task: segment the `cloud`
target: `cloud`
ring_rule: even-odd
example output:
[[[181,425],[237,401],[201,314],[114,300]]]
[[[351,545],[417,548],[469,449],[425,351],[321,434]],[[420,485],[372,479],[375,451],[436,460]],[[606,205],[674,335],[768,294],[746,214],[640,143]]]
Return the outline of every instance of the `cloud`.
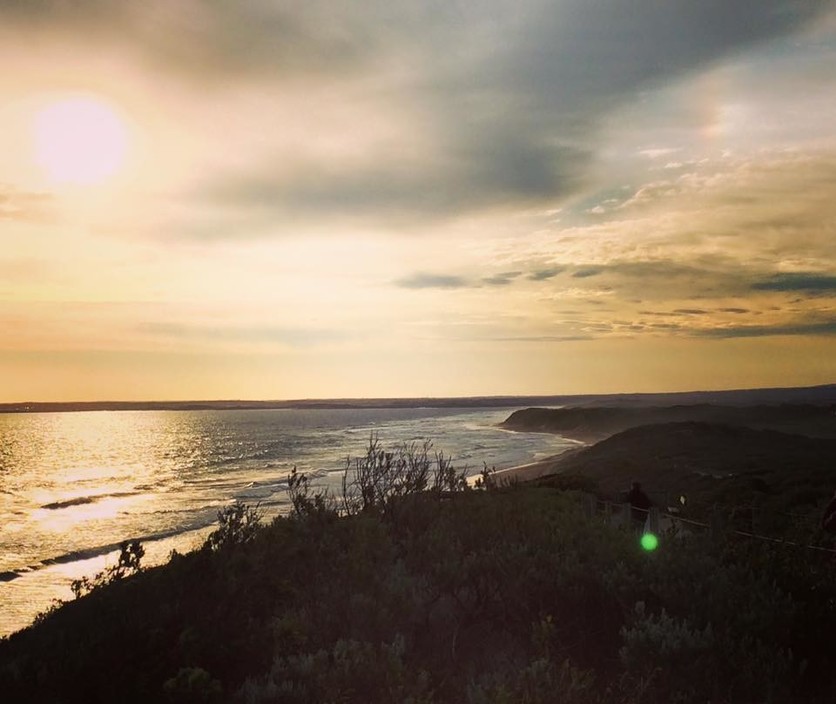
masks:
[[[529,274],[527,278],[532,281],[545,281],[553,278],[566,269],[563,267],[548,267],[550,268],[538,269]]]
[[[346,331],[263,325],[253,326],[227,325],[208,325],[189,323],[144,322],[136,325],[136,332],[158,338],[211,345],[228,343],[237,344],[270,345],[275,344],[296,347],[307,347],[325,343],[343,341],[351,335]]]
[[[752,284],[752,289],[758,291],[802,292],[815,293],[829,293],[836,294],[836,275],[831,275],[808,272],[796,272],[794,273],[782,273],[776,274],[766,280],[758,281]]]
[[[454,289],[469,287],[467,280],[462,277],[449,275],[425,273],[417,273],[398,280],[394,284],[400,288],[413,289]]]
[[[756,326],[738,326],[720,327],[690,331],[693,336],[725,339],[738,338],[784,336],[827,336],[836,335],[836,319],[822,322],[803,322],[783,324]]]
[[[492,276],[483,278],[482,282],[489,286],[506,286],[510,284],[523,273],[515,270],[511,272],[505,272]]]
[[[475,338],[477,339],[495,342],[534,343],[560,343],[584,341],[595,339],[593,335],[534,335],[532,336],[502,336],[486,338]]]
[[[129,44],[149,61],[185,80],[276,87],[300,78],[313,89],[330,88],[317,109],[330,112],[347,99],[357,106],[358,119],[373,120],[398,105],[398,117],[388,123],[395,133],[388,142],[352,163],[309,152],[289,162],[281,143],[281,123],[255,160],[242,160],[235,171],[213,171],[185,197],[231,210],[263,213],[291,231],[302,223],[343,221],[380,224],[393,230],[488,211],[555,203],[580,192],[587,185],[601,118],[615,107],[754,44],[795,31],[822,9],[825,3],[790,0],[666,0],[598,0],[528,0],[512,4],[491,0],[457,3],[373,0],[359,5],[316,0],[303,3],[260,0],[123,3],[88,0],[75,3],[21,0],[0,5],[0,13],[22,25],[80,37],[87,46],[91,35]],[[353,128],[348,124],[339,126],[341,135]]]
[[[477,279],[466,278],[461,276],[421,272],[399,279],[394,282],[397,287],[411,289],[454,289],[492,287],[503,287],[511,284],[522,275],[522,271],[508,271]]]
[[[598,276],[604,272],[606,268],[599,266],[591,266],[587,267],[583,267],[576,270],[572,275],[573,278],[588,278]]]
[[[326,70],[333,73],[341,73],[357,64],[375,48],[375,39],[364,27],[364,19],[338,9],[323,0],[301,3],[242,0],[235,2],[224,0],[148,0],[142,3],[124,3],[105,0],[1,0],[0,13],[7,23],[14,22],[27,30],[79,38],[94,37],[99,48],[131,48],[151,64],[200,81],[228,80],[248,75],[307,73]]]
[[[204,201],[235,211],[252,211],[289,219],[296,223],[308,221],[371,221],[404,228],[473,211],[492,210],[512,203],[518,205],[570,194],[580,183],[579,173],[588,156],[576,149],[540,150],[520,137],[482,135],[456,141],[453,137],[443,152],[400,163],[385,159],[365,166],[310,163],[287,169],[278,162],[269,162],[259,167],[257,173],[225,174],[199,186],[192,197],[197,202]]]
[[[585,286],[583,273],[598,272],[588,281],[598,288],[609,285],[621,300],[637,299],[672,302],[669,307],[706,309],[710,300],[713,308],[735,308],[756,311],[760,305],[750,301],[766,300],[767,294],[831,295],[836,289],[836,278],[833,271],[833,243],[836,236],[836,206],[831,193],[836,174],[836,144],[810,152],[773,149],[734,158],[715,159],[674,182],[675,193],[651,200],[639,210],[612,212],[606,220],[592,223],[581,221],[544,230],[524,253],[527,269],[568,266],[575,286]]]
[[[814,291],[824,294],[833,290],[827,278],[785,278],[774,273],[774,261],[762,261],[751,255],[744,261],[729,245],[729,255],[705,252],[676,230],[666,233],[670,256],[653,241],[646,243],[630,241],[628,235],[623,235],[623,251],[604,241],[602,258],[608,254],[612,258],[604,263],[579,267],[571,273],[572,284],[581,296],[592,291],[609,292],[625,304],[631,302],[675,302],[670,311],[664,313],[648,310],[637,311],[655,315],[709,315],[706,301],[716,301],[715,306],[721,312],[743,314],[753,309],[724,304],[729,299],[734,301],[743,297],[752,297],[753,293],[782,290],[787,292]],[[565,297],[568,291],[563,283],[550,278],[542,280]],[[594,230],[589,236],[590,241],[594,240]]]
[[[0,220],[27,221],[41,221],[48,216],[53,199],[50,194],[39,192],[29,192],[20,190],[7,185],[0,184]]]
[[[607,0],[591,3],[586,0],[529,0],[510,6],[500,0],[474,0],[468,3],[427,2],[423,0],[368,0],[360,5],[320,0],[299,3],[292,0],[148,0],[142,3],[116,3],[109,0],[2,0],[0,10],[6,22],[81,37],[90,36],[135,44],[138,49],[169,67],[202,75],[255,72],[325,71],[339,74],[346,70],[366,68],[373,59],[398,53],[446,67],[453,78],[473,71],[474,58],[504,70],[493,75],[504,83],[516,78],[536,86],[569,84],[563,94],[583,93],[580,85],[592,82],[600,95],[646,78],[688,68],[739,47],[790,31],[828,5],[824,2],[784,0],[740,0],[736,2],[673,0],[660,4],[654,0]],[[606,63],[610,73],[601,71],[601,63]],[[455,46],[455,53],[440,53]],[[577,59],[567,66],[566,57]]]

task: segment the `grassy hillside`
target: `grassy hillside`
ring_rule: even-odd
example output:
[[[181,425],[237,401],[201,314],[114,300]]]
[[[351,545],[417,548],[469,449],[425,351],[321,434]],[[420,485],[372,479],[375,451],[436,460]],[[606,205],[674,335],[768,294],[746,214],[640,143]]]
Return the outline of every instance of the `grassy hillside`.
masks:
[[[584,488],[609,501],[622,502],[632,481],[638,481],[660,509],[675,505],[680,515],[706,522],[717,512],[734,527],[771,536],[808,541],[817,529],[823,510],[836,487],[836,440],[816,438],[737,426],[690,422],[639,426],[616,434],[592,446],[569,452],[542,463],[537,473],[544,475],[537,481],[540,486]]]
[[[789,491],[800,479],[836,482],[836,440],[809,437],[766,430],[755,430],[748,427],[692,422],[645,425],[625,430],[591,446],[555,459],[551,463],[551,467],[562,472],[582,474],[596,480],[604,491],[628,488],[631,478],[663,490],[676,491],[717,485],[717,480],[735,477],[760,478],[752,483],[761,493],[778,493]]]

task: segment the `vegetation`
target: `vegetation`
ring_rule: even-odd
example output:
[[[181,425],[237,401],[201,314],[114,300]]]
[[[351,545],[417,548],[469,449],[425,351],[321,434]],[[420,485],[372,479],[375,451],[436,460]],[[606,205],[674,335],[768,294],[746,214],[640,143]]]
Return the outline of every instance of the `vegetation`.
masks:
[[[116,565],[111,566],[98,573],[92,578],[84,577],[72,581],[71,589],[76,599],[95,590],[134,574],[138,573],[141,569],[141,561],[144,556],[145,551],[140,541],[124,541],[120,547],[120,554]]]
[[[218,512],[218,528],[208,536],[204,548],[212,551],[229,550],[253,540],[260,528],[263,515],[258,505],[253,507],[237,501]]]
[[[614,528],[590,513],[574,479],[559,485],[494,487],[486,471],[483,490],[471,490],[445,458],[431,457],[429,446],[408,446],[385,452],[375,445],[349,469],[341,498],[314,493],[305,477],[295,472],[290,480],[291,514],[262,526],[257,510],[238,504],[219,515],[219,529],[201,551],[172,557],[167,565],[107,580],[0,644],[0,690],[10,702],[236,702],[244,704],[338,702],[639,704],[814,703],[836,701],[836,674],[831,667],[832,635],[836,630],[836,562],[829,556],[738,536],[664,535],[656,552],[645,554],[631,530]]]

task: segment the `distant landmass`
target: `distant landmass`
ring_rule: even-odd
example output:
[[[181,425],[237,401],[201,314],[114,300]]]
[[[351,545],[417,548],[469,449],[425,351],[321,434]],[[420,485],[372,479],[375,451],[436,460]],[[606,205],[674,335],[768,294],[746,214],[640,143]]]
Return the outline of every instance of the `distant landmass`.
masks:
[[[788,403],[817,405],[836,404],[836,384],[809,387],[658,393],[571,395],[445,397],[312,399],[282,400],[233,400],[34,402],[0,403],[0,413],[40,413],[47,412],[171,410],[324,409],[381,408],[479,408],[525,406],[568,406],[579,408],[602,406],[618,408],[637,408],[674,405],[715,404],[727,406],[775,405]],[[541,428],[549,432],[558,432],[547,428]]]
[[[586,442],[596,441],[633,427],[679,422],[695,422],[744,426],[756,429],[767,429],[816,437],[836,438],[836,403],[822,397],[821,403],[790,403],[784,402],[773,404],[760,403],[748,406],[699,403],[691,405],[618,407],[614,406],[574,406],[555,409],[545,408],[528,408],[514,412],[501,424],[505,429],[528,432],[550,432]]]

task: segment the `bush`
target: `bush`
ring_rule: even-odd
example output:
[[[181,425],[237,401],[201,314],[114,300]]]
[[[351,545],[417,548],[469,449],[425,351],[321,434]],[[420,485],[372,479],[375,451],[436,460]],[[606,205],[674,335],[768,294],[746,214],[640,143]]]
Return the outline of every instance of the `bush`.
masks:
[[[624,644],[619,651],[619,656],[629,676],[634,679],[646,682],[653,682],[656,695],[662,694],[664,701],[703,701],[706,683],[710,683],[715,662],[711,655],[714,644],[714,635],[711,624],[702,629],[695,628],[684,619],[672,618],[663,608],[659,614],[648,613],[643,601],[635,604],[630,624],[620,629]]]
[[[578,670],[568,660],[561,663],[545,658],[539,658],[517,670],[485,676],[468,687],[466,701],[470,704],[558,704],[589,704],[595,697],[593,684],[594,680],[590,673]]]
[[[205,548],[214,551],[231,548],[248,543],[254,538],[260,528],[263,515],[259,505],[251,506],[238,501],[218,511],[218,521],[219,527],[209,535],[204,545]]]
[[[442,493],[463,491],[467,489],[466,470],[459,471],[455,469],[450,458],[439,452],[431,454],[432,444],[429,440],[421,444],[413,443],[398,445],[391,451],[383,450],[376,435],[370,438],[365,455],[354,459],[347,458],[342,483],[342,497],[343,509],[346,515],[356,515],[362,512],[371,512],[390,517],[403,498],[428,491],[438,495]]]
[[[76,599],[95,590],[120,580],[127,576],[138,573],[141,569],[141,561],[145,553],[144,548],[139,540],[121,542],[120,549],[120,554],[116,565],[109,567],[98,573],[92,578],[84,577],[72,581],[71,589]]]
[[[311,519],[326,520],[337,517],[336,503],[326,490],[312,493],[308,476],[297,472],[297,468],[294,466],[288,479],[288,486],[287,490],[291,503],[291,516],[298,519]]]
[[[245,704],[318,704],[322,702],[396,702],[406,704],[430,704],[434,701],[427,674],[408,667],[405,661],[405,645],[403,637],[396,637],[392,642],[379,645],[351,640],[340,640],[329,651],[321,650],[314,654],[303,654],[275,660],[270,671],[264,678],[247,681],[239,691],[237,699]]]
[[[166,681],[163,688],[167,701],[179,704],[212,704],[221,702],[222,689],[220,683],[216,680],[212,679],[208,672],[200,668],[189,667],[180,669],[176,676]]]

